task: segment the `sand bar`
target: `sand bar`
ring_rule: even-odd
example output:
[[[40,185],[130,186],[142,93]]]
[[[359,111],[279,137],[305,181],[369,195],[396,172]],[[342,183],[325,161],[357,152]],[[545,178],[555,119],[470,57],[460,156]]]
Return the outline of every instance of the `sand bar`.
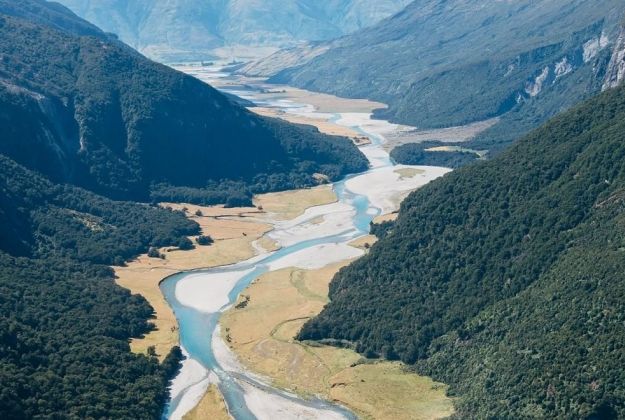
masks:
[[[449,168],[429,167],[414,167],[401,165],[379,168],[353,178],[346,182],[346,188],[356,194],[367,194],[372,205],[382,210],[382,214],[390,213],[396,210],[405,197],[412,191],[451,171]],[[392,189],[388,187],[392,185]]]

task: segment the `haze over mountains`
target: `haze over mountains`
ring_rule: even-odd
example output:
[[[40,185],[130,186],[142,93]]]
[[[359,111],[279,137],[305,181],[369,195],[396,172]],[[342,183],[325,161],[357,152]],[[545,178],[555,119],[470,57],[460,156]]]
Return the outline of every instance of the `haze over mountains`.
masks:
[[[259,55],[268,48],[286,47],[305,41],[330,40],[373,24],[403,8],[410,0],[334,0],[328,1],[306,0],[289,1],[273,0],[177,0],[171,1],[145,0],[59,0],[82,17],[94,23],[107,31],[118,34],[123,41],[149,56],[168,61],[186,59],[209,59],[217,53],[228,58],[236,58],[246,54]]]

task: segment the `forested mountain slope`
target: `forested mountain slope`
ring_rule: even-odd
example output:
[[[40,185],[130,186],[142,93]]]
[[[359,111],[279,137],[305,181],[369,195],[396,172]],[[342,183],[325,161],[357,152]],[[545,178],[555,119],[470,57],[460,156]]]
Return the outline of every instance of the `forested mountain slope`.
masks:
[[[484,144],[493,149],[499,143],[507,143],[553,115],[600,90],[613,46],[617,39],[619,22],[625,12],[625,4],[618,0],[528,0],[495,2],[484,0],[416,0],[396,15],[366,29],[332,43],[329,50],[306,63],[285,70],[272,77],[272,81],[349,97],[366,97],[389,104],[389,109],[378,111],[378,116],[422,128],[454,126],[487,119],[514,111],[489,133],[484,134]]]
[[[146,200],[156,191],[159,198],[177,198],[175,187],[204,188],[204,193],[184,196],[206,202],[224,202],[233,195],[244,198],[253,192],[315,185],[314,173],[322,173],[333,179],[345,174],[366,169],[367,160],[348,139],[321,135],[312,127],[293,125],[256,116],[199,80],[148,60],[124,45],[98,32],[93,36],[81,36],[88,24],[60,6],[38,0],[1,0],[0,6],[0,121],[5,128],[0,145],[1,152],[57,181],[70,182],[114,198]],[[54,19],[54,25],[42,24],[54,13],[63,17]],[[35,19],[12,16],[31,16],[32,10],[40,10]]]
[[[74,187],[55,185],[0,154],[0,417],[9,419],[34,418],[159,418],[167,396],[167,382],[177,367],[180,354],[177,350],[160,366],[157,360],[130,354],[128,338],[140,336],[152,328],[147,321],[153,310],[144,299],[116,286],[113,281],[113,272],[103,264],[119,263],[147,250],[149,246],[175,245],[183,236],[199,234],[199,228],[181,214],[139,204],[112,201]]]
[[[400,10],[411,0],[333,0],[329,1],[307,0],[286,1],[278,0],[251,1],[247,0],[170,0],[166,2],[159,0],[60,0],[80,16],[111,32],[118,34],[123,41],[152,57],[167,60],[206,59],[218,54],[231,54],[235,59],[240,51],[246,54],[263,47],[285,47],[304,41],[326,40],[336,38],[373,24]]]
[[[492,160],[460,169],[410,195],[403,203],[397,223],[375,229],[383,238],[370,253],[336,275],[330,289],[331,302],[319,317],[307,323],[299,338],[347,340],[360,352],[415,363],[418,370],[450,385],[450,392],[458,398],[458,418],[621,418],[625,416],[625,377],[623,351],[625,339],[625,86],[605,93],[557,117]]]

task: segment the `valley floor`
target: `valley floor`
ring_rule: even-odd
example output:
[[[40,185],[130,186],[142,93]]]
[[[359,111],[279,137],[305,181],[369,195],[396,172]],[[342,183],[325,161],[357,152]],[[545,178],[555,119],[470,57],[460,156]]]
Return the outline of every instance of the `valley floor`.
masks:
[[[362,418],[430,419],[446,417],[454,411],[444,385],[406,371],[400,363],[368,361],[351,350],[298,342],[294,338],[304,322],[319,313],[328,300],[328,285],[336,272],[366,252],[377,239],[366,234],[369,220],[392,220],[403,198],[411,191],[448,172],[446,168],[394,166],[381,146],[384,134],[401,131],[402,127],[370,119],[370,112],[382,104],[341,99],[289,88],[285,91],[254,93],[255,102],[265,100],[269,106],[258,112],[297,122],[315,125],[322,131],[347,136],[364,146],[363,151],[371,162],[372,170],[341,183],[356,199],[338,200],[335,186],[256,196],[254,208],[201,207],[179,204],[162,204],[183,211],[202,226],[202,233],[215,239],[214,245],[187,251],[162,249],[165,259],[141,257],[116,271],[119,284],[146,297],[155,309],[155,331],[132,343],[133,351],[144,352],[153,345],[160,358],[164,357],[172,346],[182,341],[183,350],[189,357],[173,384],[171,418],[193,419],[239,417],[232,412],[223,387],[240,386],[244,397],[229,395],[259,418],[346,418],[342,413],[315,401],[319,397],[346,407]],[[221,314],[220,320],[211,337],[202,338],[201,346],[208,345],[218,371],[206,370],[207,361],[198,361],[198,342],[193,342],[195,356],[188,355],[173,311],[167,302],[176,299],[175,307],[210,316]],[[239,289],[239,284],[253,273],[254,261],[264,261],[277,250],[286,248],[287,253],[262,263],[268,271],[255,277],[249,287]],[[190,273],[169,286],[169,293],[159,286],[163,280],[182,272]],[[238,81],[209,80],[214,85],[230,83],[228,91],[234,94]],[[186,317],[187,329],[199,327],[197,315]],[[185,70],[206,80],[203,67]],[[302,404],[288,395],[312,398],[310,405]],[[358,197],[366,198],[368,204],[357,213]],[[227,312],[223,312],[237,292],[239,297]],[[217,270],[192,272],[212,267],[225,267]],[[337,242],[323,242],[335,234]],[[250,92],[246,91],[239,95],[245,98]]]
[[[131,342],[131,349],[137,353],[146,353],[148,348],[153,346],[161,361],[168,354],[172,347],[179,344],[178,324],[172,309],[166,301],[159,287],[161,282],[172,275],[180,272],[221,266],[235,263],[249,259],[260,251],[272,251],[276,249],[276,243],[263,235],[272,230],[272,225],[260,220],[269,215],[273,220],[290,219],[302,214],[309,207],[332,203],[336,201],[336,196],[328,185],[312,189],[268,194],[257,196],[255,200],[256,207],[244,208],[225,208],[221,206],[205,207],[188,204],[163,203],[160,205],[177,210],[184,210],[186,215],[200,225],[203,235],[211,236],[216,242],[210,246],[196,246],[194,250],[184,251],[173,248],[163,248],[158,251],[164,258],[151,258],[145,254],[130,262],[124,267],[114,267],[118,284],[135,294],[139,294],[146,298],[156,312],[153,321],[155,330],[141,339],[136,339]]]

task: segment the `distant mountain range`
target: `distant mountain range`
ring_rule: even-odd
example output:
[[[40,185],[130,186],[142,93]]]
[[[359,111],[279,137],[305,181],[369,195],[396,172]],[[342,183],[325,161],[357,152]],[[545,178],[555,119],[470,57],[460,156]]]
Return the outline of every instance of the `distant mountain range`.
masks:
[[[619,24],[625,13],[625,3],[619,0],[530,0],[508,1],[464,0],[417,0],[398,13],[376,25],[330,43],[306,47],[308,51],[293,62],[284,51],[243,69],[250,74],[274,75],[269,81],[355,98],[369,98],[389,104],[389,108],[378,112],[379,117],[423,128],[456,126],[500,116],[503,120],[479,137],[478,148],[499,149],[549,117],[600,91],[605,80],[608,63],[617,40]]]
[[[402,9],[411,0],[333,0],[329,1],[307,0],[286,1],[276,0],[251,1],[242,0],[59,0],[81,16],[108,31],[118,34],[123,41],[149,56],[166,61],[190,59],[210,59],[216,54],[229,58],[235,58],[245,55],[259,56],[272,49],[290,46],[302,42],[334,39],[375,23]]]

